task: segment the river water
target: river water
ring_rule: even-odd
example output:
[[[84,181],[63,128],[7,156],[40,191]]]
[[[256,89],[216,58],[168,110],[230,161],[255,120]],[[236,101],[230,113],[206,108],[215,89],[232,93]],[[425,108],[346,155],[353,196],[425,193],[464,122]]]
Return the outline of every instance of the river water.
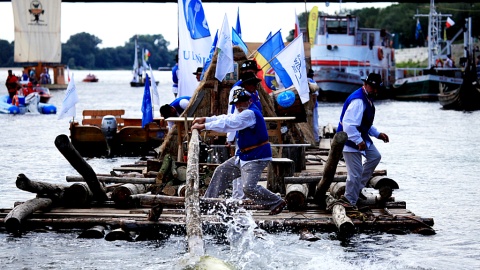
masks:
[[[248,249],[238,249],[207,235],[205,239],[206,253],[229,262],[242,269],[480,269],[480,238],[478,231],[480,216],[479,206],[480,186],[479,166],[480,160],[480,112],[463,112],[442,110],[438,102],[404,102],[385,100],[376,102],[377,114],[374,125],[390,136],[390,143],[375,141],[378,149],[382,154],[382,160],[377,169],[386,169],[389,177],[395,180],[401,188],[393,192],[397,201],[406,201],[408,209],[420,216],[434,218],[437,235],[425,236],[415,234],[393,235],[379,233],[357,234],[347,242],[336,239],[335,234],[317,233],[321,240],[314,242],[299,241],[299,235],[284,233],[266,235],[264,240],[259,238],[249,241]],[[78,239],[79,231],[30,232],[19,237],[14,237],[0,230],[0,269],[180,269],[186,255],[186,242],[184,236],[173,236],[164,241],[133,242]],[[57,120],[57,115],[1,115],[0,147],[1,151],[0,208],[11,208],[15,202],[31,199],[34,195],[16,188],[15,181],[18,174],[23,173],[31,179],[55,183],[66,183],[65,176],[78,174],[55,147],[54,140],[60,134],[68,134],[69,119]],[[141,107],[143,88],[133,88],[129,86],[131,75],[129,71],[72,71],[74,76],[80,101],[77,105],[77,118],[81,120],[81,112],[85,109],[125,109],[127,117],[141,117]],[[124,158],[104,159],[95,158],[86,160],[97,173],[108,173],[113,167],[134,162],[139,158]],[[319,103],[320,126],[337,122],[341,111],[342,103]],[[170,88],[170,73],[166,71],[154,71],[155,79],[160,81],[159,90],[162,104],[171,102],[174,98]],[[52,91],[53,96],[50,102],[60,109],[65,90]],[[80,82],[89,72],[93,72],[101,80],[97,83],[86,83]],[[0,69],[5,78],[0,79],[0,93],[6,93],[5,85],[6,69]],[[155,108],[155,117],[159,116],[158,108]]]

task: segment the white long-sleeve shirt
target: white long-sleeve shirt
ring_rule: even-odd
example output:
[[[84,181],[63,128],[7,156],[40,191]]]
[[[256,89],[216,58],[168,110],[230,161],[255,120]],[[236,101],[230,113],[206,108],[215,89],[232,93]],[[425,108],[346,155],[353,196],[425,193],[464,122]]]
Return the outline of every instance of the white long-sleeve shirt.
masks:
[[[361,134],[357,128],[361,124],[363,113],[365,109],[365,105],[361,99],[353,99],[349,105],[346,110],[342,121],[343,131],[347,133],[349,140],[353,141],[357,145],[363,141]],[[378,139],[380,132],[372,125],[368,132],[368,134]],[[359,150],[345,145],[343,151],[348,152],[359,152]],[[366,140],[367,148],[372,144]]]

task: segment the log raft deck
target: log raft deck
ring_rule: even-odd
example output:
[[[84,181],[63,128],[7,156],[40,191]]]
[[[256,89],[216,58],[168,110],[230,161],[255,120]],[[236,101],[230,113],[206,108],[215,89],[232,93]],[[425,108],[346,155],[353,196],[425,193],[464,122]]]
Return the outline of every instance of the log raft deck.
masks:
[[[329,139],[323,138],[319,148],[307,148],[306,153],[306,169],[295,173],[293,166],[284,166],[294,162],[285,158],[276,158],[272,163],[280,166],[268,166],[260,183],[272,189],[279,185],[271,179],[284,181],[285,190],[278,190],[290,205],[279,215],[269,215],[269,210],[245,200],[241,205],[221,199],[200,199],[202,225],[204,233],[219,234],[226,230],[226,221],[214,209],[227,212],[227,216],[241,215],[240,209],[248,210],[259,227],[269,232],[287,231],[293,233],[301,233],[307,230],[311,232],[335,232],[340,235],[361,232],[380,231],[394,234],[417,233],[427,235],[434,234],[432,218],[424,218],[417,216],[406,208],[406,203],[402,201],[395,201],[391,195],[393,190],[399,188],[395,181],[386,177],[386,171],[376,170],[363,194],[367,197],[364,204],[369,206],[368,211],[360,211],[344,207],[340,204],[335,204],[335,198],[344,192],[346,173],[344,163],[339,161],[325,198],[326,206],[316,203],[315,194],[328,171],[329,162],[332,158]],[[80,202],[78,188],[74,199],[70,198],[70,203],[64,200],[63,206],[55,206],[51,199],[37,197],[24,203],[26,209],[0,209],[0,228],[15,234],[41,229],[77,229],[84,230],[82,236],[98,227],[103,232],[104,228],[110,228],[113,240],[128,240],[133,231],[139,236],[147,232],[151,240],[151,235],[185,234],[186,224],[185,197],[160,195],[148,195],[134,190],[133,185],[146,184],[154,184],[156,179],[148,176],[147,162],[139,161],[136,163],[114,168],[112,172],[122,173],[129,172],[143,172],[146,177],[126,177],[95,175],[99,183],[115,183],[105,188],[107,193],[112,187],[127,186],[130,196],[127,204],[121,203],[116,199],[98,198],[79,206]],[[21,174],[17,180],[17,186],[27,191],[47,194],[47,190],[60,190],[62,186],[45,187]],[[73,176],[67,177],[67,182],[76,182],[70,188],[77,184],[83,184],[93,176],[88,176],[87,170],[76,164],[76,169],[82,173],[80,177]],[[64,154],[71,163],[75,165],[74,159]],[[72,195],[66,188],[62,196]],[[279,172],[289,176],[277,177]],[[95,190],[95,186],[89,188]]]
[[[87,232],[98,232],[101,236],[107,228],[114,236],[109,238],[126,240],[136,232],[147,232],[149,238],[170,233],[185,233],[189,207],[182,188],[186,182],[186,175],[185,156],[182,141],[192,141],[187,128],[193,116],[218,115],[227,110],[229,90],[238,79],[238,68],[230,78],[220,82],[215,79],[216,58],[214,54],[211,64],[182,115],[184,122],[178,122],[169,131],[158,151],[158,157],[115,168],[107,175],[96,174],[75,148],[66,135],[58,135],[55,141],[56,147],[81,176],[67,176],[67,182],[75,182],[69,185],[53,184],[32,180],[20,173],[17,179],[17,188],[37,194],[35,198],[15,205],[13,209],[0,209],[0,230],[5,229],[8,233],[20,234],[29,230],[50,228],[57,229],[83,229]],[[346,168],[341,159],[341,150],[346,140],[345,132],[334,133],[332,125],[324,126],[320,147],[306,147],[313,144],[312,119],[313,99],[304,105],[297,99],[288,112],[279,106],[273,97],[260,87],[259,92],[264,117],[274,119],[272,124],[267,123],[274,159],[266,169],[260,182],[272,191],[280,194],[287,202],[287,208],[279,215],[269,215],[270,210],[247,200],[241,203],[220,199],[200,199],[202,228],[207,233],[219,233],[227,222],[220,217],[231,217],[249,211],[259,227],[272,232],[284,231],[295,232],[313,231],[324,232],[336,232],[340,235],[351,235],[358,232],[379,231],[397,234],[416,233],[427,235],[434,234],[433,219],[417,216],[406,208],[406,201],[395,201],[392,192],[400,186],[392,179],[388,178],[385,171],[376,171],[363,192],[365,208],[354,209],[343,204],[338,199],[345,192]],[[196,170],[202,175],[200,191],[206,186],[216,164],[198,163],[203,161],[197,159]],[[220,134],[201,133],[201,137],[206,145],[223,145],[226,139]],[[242,50],[234,46],[234,59],[239,67],[247,59]],[[295,121],[281,120],[294,115]],[[176,183],[183,175],[183,185]],[[226,215],[218,215],[222,211],[227,211]],[[286,126],[287,132],[280,132]],[[190,145],[187,150],[190,158]]]

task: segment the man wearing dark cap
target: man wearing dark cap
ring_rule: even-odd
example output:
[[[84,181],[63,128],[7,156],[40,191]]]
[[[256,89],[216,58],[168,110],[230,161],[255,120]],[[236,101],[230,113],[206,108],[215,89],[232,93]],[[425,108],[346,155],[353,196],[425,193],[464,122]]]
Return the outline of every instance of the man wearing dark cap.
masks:
[[[198,81],[200,82],[201,75],[203,71],[203,67],[198,67],[196,71],[192,73],[195,75],[196,75],[197,82]]]
[[[377,94],[378,89],[381,87],[381,75],[374,73],[370,73],[366,79],[362,79],[364,85],[349,96],[346,100],[343,107],[337,132],[345,131],[348,137],[343,150],[343,156],[345,160],[347,171],[347,175],[345,195],[340,199],[349,207],[356,208],[359,197],[364,197],[361,193],[371,176],[376,167],[380,163],[381,156],[379,152],[376,148],[370,136],[375,137],[388,143],[390,138],[384,133],[379,132],[373,125],[375,113],[375,107],[373,103],[373,99]],[[365,157],[365,161],[362,165],[362,156]]]
[[[258,184],[263,171],[268,165],[272,159],[272,154],[268,136],[267,128],[262,114],[256,106],[251,102],[248,92],[243,87],[235,90],[231,103],[235,106],[239,113],[235,114],[196,118],[193,122],[192,129],[205,130],[212,130],[218,132],[237,132],[237,150],[235,155],[220,165],[216,168],[204,197],[207,198],[217,198],[225,192],[231,182],[236,179],[240,179],[243,187],[243,191],[247,197],[251,199],[257,204],[268,206],[270,210],[270,215],[280,214],[287,203],[279,196]]]

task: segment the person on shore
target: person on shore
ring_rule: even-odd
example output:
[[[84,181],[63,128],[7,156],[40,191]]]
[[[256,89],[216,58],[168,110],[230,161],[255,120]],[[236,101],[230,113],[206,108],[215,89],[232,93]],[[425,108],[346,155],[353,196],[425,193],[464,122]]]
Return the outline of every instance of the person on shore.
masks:
[[[198,82],[200,82],[201,78],[201,75],[203,71],[203,67],[198,67],[196,71],[192,73],[194,74],[192,75],[195,75]]]
[[[191,97],[187,96],[181,96],[172,101],[170,104],[166,104],[160,107],[160,115],[166,119],[170,117],[176,117],[180,116],[188,105]],[[172,126],[173,127],[174,123],[170,121],[167,122],[169,130]]]
[[[176,63],[174,67],[172,69],[172,82],[173,80],[172,91],[173,93],[175,98],[177,97],[178,93],[178,59],[178,55],[179,54],[175,55],[175,59]]]
[[[210,183],[204,196],[206,198],[216,198],[225,192],[230,182],[237,178],[241,178],[243,183],[243,191],[248,198],[253,200],[257,204],[268,206],[270,210],[270,215],[275,215],[281,213],[286,204],[282,198],[260,185],[258,185],[262,172],[268,165],[272,159],[272,153],[268,137],[267,128],[263,116],[255,104],[252,103],[250,96],[244,88],[236,89],[231,102],[238,110],[237,114],[215,116],[198,118],[194,120],[191,129],[204,130],[211,130],[219,132],[237,132],[237,143],[238,149],[235,155],[217,167],[215,170]]]
[[[381,85],[381,78],[380,74],[370,73],[366,79],[361,79],[364,81],[364,85],[349,96],[344,103],[337,132],[345,131],[348,136],[348,138],[343,149],[343,155],[346,165],[347,171],[347,175],[345,195],[340,199],[348,205],[355,208],[359,197],[361,193],[381,159],[381,155],[374,145],[370,135],[388,143],[390,138],[384,133],[379,132],[373,125],[375,113],[375,107],[373,103],[373,99]],[[366,159],[362,165],[362,155]]]
[[[12,102],[14,97],[17,93],[17,90],[21,88],[21,86],[19,82],[18,81],[18,77],[14,75],[12,70],[8,70],[8,74],[6,79],[6,83],[5,83],[9,96],[9,97]]]

